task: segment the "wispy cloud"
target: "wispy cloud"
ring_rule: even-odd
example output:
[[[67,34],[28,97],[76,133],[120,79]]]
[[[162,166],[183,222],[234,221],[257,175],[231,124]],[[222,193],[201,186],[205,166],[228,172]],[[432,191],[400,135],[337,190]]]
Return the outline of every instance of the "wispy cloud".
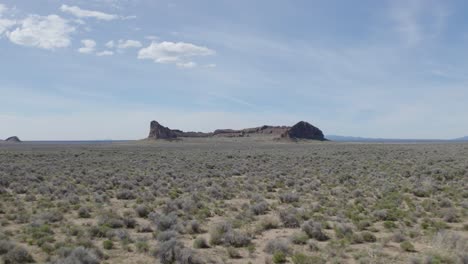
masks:
[[[110,56],[114,55],[114,52],[113,51],[105,50],[104,51],[98,52],[95,54],[98,56]]]
[[[95,18],[95,19],[108,21],[117,19],[120,17],[114,14],[110,14],[98,11],[89,10],[83,9],[77,6],[73,6],[63,5],[60,8],[61,11],[75,16],[79,18]]]
[[[136,48],[138,48],[142,47],[142,45],[140,41],[134,40],[122,40],[122,39],[118,41],[117,46],[118,49]]]
[[[445,21],[449,14],[448,9],[444,6],[442,1],[434,1],[430,0],[426,1],[420,0],[411,0],[403,1],[398,0],[394,1],[391,1],[391,8],[389,9],[390,17],[395,23],[394,29],[409,46],[414,46],[429,38],[434,38],[442,31],[445,25]]]
[[[2,34],[15,25],[16,25],[17,22],[14,20],[8,19],[4,19],[0,18],[0,36],[1,38]]]
[[[0,3],[0,15],[1,17],[3,13],[7,11],[7,7],[4,5]]]

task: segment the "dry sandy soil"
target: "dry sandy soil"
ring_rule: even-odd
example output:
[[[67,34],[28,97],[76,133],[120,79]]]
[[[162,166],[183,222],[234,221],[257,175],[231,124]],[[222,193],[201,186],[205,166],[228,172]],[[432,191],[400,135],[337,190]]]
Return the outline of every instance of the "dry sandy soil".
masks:
[[[28,143],[0,145],[0,259],[8,263],[297,263],[468,263],[468,144],[355,144],[324,142],[307,142],[291,143],[249,139],[186,139],[176,142],[138,142],[103,144],[48,144]]]

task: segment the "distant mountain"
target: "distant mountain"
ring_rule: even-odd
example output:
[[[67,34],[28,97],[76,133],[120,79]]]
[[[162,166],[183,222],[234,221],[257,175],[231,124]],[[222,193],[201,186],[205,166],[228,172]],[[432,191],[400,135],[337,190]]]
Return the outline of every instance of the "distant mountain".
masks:
[[[357,137],[347,136],[331,135],[327,135],[326,138],[332,141],[341,142],[393,142],[398,143],[398,142],[402,143],[409,142],[453,142],[468,141],[468,136],[460,138],[448,140],[438,139],[399,139],[377,138],[373,138]]]
[[[357,137],[347,136],[331,135],[327,135],[326,138],[332,141],[343,142],[395,142],[395,143],[399,142],[403,143],[408,142],[444,142],[448,140],[434,139],[399,139],[377,138],[371,138]]]
[[[22,142],[17,136],[14,136],[10,137],[6,139],[5,138],[5,142],[18,143]]]

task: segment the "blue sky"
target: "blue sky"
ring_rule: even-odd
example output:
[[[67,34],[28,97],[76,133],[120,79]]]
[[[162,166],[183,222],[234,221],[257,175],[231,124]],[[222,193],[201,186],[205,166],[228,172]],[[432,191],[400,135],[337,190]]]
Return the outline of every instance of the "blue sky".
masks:
[[[56,0],[0,0],[0,138],[16,135],[26,140],[123,139],[138,139],[147,136],[150,121],[154,119],[169,127],[190,130],[208,131],[218,128],[241,128],[264,125],[292,125],[301,119],[320,127],[327,134],[373,137],[412,138],[453,138],[468,135],[468,22],[466,1],[304,1],[288,1],[276,0],[260,1],[96,0],[60,1]]]

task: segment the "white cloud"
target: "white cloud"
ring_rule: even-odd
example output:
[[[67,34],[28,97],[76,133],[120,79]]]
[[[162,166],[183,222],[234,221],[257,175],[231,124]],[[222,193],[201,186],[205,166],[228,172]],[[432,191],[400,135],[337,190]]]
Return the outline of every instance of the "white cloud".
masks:
[[[117,45],[118,49],[134,48],[138,48],[142,47],[142,46],[141,42],[134,40],[119,40]]]
[[[8,10],[6,6],[2,4],[0,4],[0,16],[5,12]]]
[[[95,54],[98,56],[111,56],[115,53],[112,51],[105,50],[97,53]]]
[[[140,49],[138,56],[139,59],[150,59],[157,63],[174,63],[178,66],[184,66],[195,67],[193,63],[185,61],[190,57],[203,56],[214,55],[215,51],[203,46],[198,46],[190,43],[178,42],[177,43],[164,41],[166,42],[152,42],[148,47]]]
[[[391,2],[390,17],[395,24],[394,30],[397,32],[408,45],[413,46],[422,42],[428,38],[432,38],[435,37],[441,33],[445,26],[445,21],[449,14],[442,2],[430,1],[411,0],[399,1],[396,0]]]
[[[207,68],[214,68],[218,66],[215,64],[208,64],[204,66]]]
[[[94,40],[90,39],[86,39],[81,41],[82,45],[83,43],[83,47],[79,48],[78,50],[80,53],[89,54],[94,52],[96,46],[96,42]]]
[[[14,43],[19,45],[36,47],[46,49],[64,48],[71,44],[70,34],[75,31],[74,27],[69,25],[68,21],[56,15],[43,16],[35,15],[29,15],[27,18],[19,22],[20,26],[11,32],[7,32],[8,39]]]
[[[82,9],[77,6],[73,6],[63,5],[60,8],[61,11],[67,13],[71,14],[79,18],[95,18],[95,19],[108,21],[113,20],[119,18],[117,15],[96,11]]]
[[[152,40],[158,40],[159,38],[159,37],[151,35],[147,36],[146,35],[145,39]]]
[[[138,17],[134,15],[130,15],[132,16],[128,16],[120,17],[124,20],[130,20],[135,19]]]
[[[0,19],[0,36],[7,30],[16,24],[16,21],[7,19]]]
[[[2,19],[0,18],[0,36],[7,30],[16,24],[16,21],[8,19]],[[8,10],[6,6],[2,4],[0,4],[0,16],[1,18],[3,14]]]
[[[190,61],[191,62],[185,62],[177,63],[176,65],[180,68],[193,68],[197,66],[198,65],[194,62]]]
[[[116,45],[115,44],[113,40],[109,41],[104,45],[108,48],[112,48]]]

